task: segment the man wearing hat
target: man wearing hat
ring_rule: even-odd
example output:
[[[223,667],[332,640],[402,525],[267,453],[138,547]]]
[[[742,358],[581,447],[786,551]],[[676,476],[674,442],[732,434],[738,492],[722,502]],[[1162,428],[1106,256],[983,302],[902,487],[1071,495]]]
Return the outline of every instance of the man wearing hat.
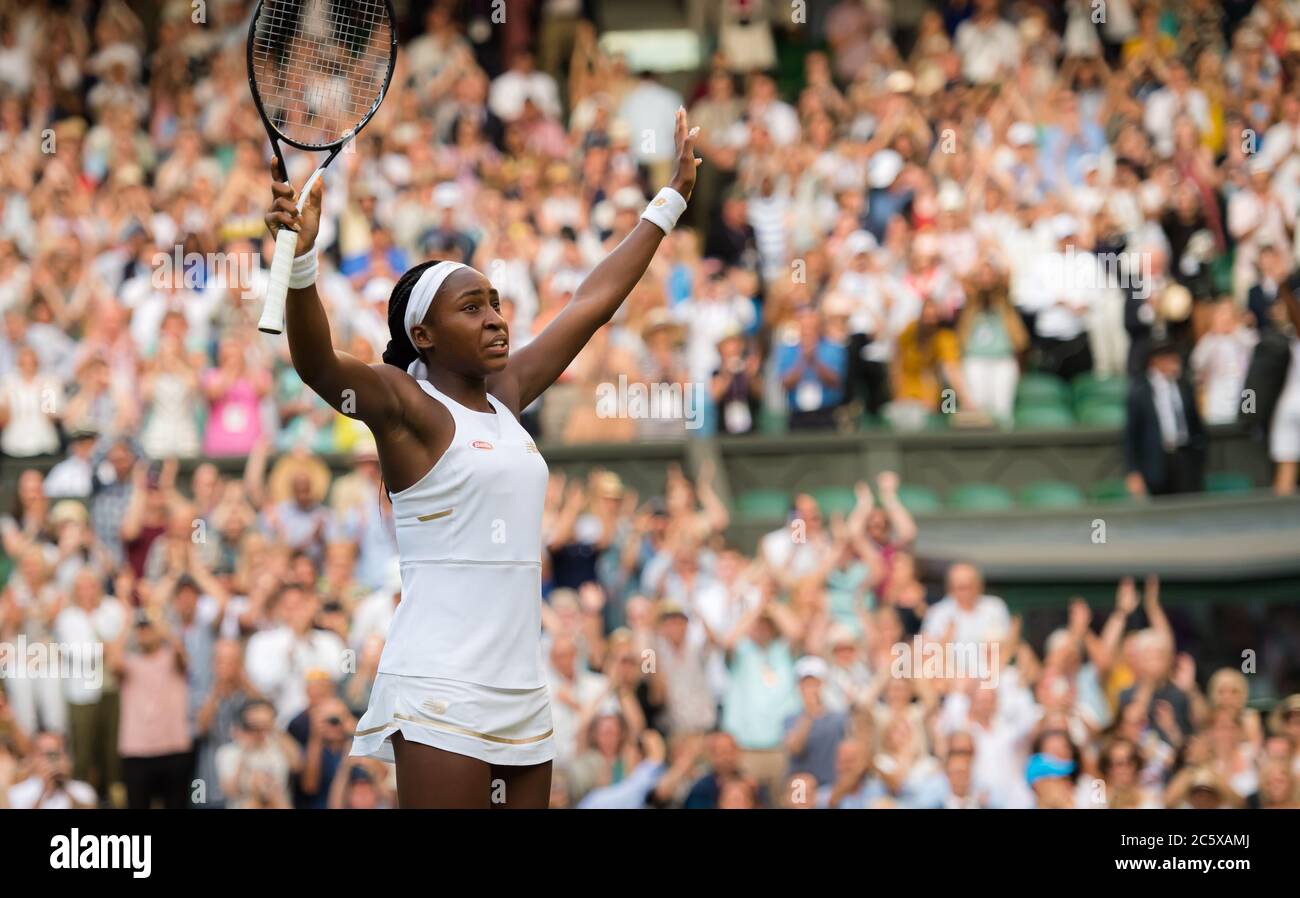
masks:
[[[716,725],[716,706],[709,680],[710,646],[705,640],[692,640],[688,635],[689,618],[684,608],[673,602],[665,602],[659,609],[655,651],[658,662],[655,673],[651,680],[651,696],[657,695],[666,706],[670,732],[676,735],[687,733],[705,733]]]
[[[827,663],[819,656],[807,655],[796,662],[794,669],[803,706],[802,712],[786,718],[784,745],[789,755],[789,775],[808,772],[813,774],[819,783],[829,783],[834,779],[836,768],[836,753],[838,745],[848,732],[848,714],[842,711],[830,711],[823,702],[822,693],[829,672]]]
[[[332,521],[330,509],[323,503],[330,486],[331,476],[327,466],[317,457],[303,452],[297,452],[280,458],[268,478],[268,490],[274,503],[262,516],[263,527],[279,541],[293,550],[306,552],[316,563],[321,560],[328,527]]]
[[[777,793],[785,776],[787,763],[784,743],[784,721],[800,707],[794,664],[787,641],[782,638],[775,612],[782,611],[765,602],[751,609],[724,640],[728,661],[729,680],[723,704],[722,729],[734,737],[741,750],[741,766],[773,794]]]
[[[1194,492],[1202,490],[1207,436],[1191,387],[1182,377],[1182,360],[1177,346],[1166,339],[1153,344],[1149,352],[1146,376],[1135,380],[1130,389],[1123,438],[1123,447],[1127,489],[1134,497]]]
[[[1165,806],[1172,809],[1177,808],[1208,809],[1239,808],[1244,807],[1244,800],[1223,779],[1213,768],[1208,766],[1186,767],[1173,777],[1166,791]]]
[[[739,327],[732,327],[723,333],[717,343],[718,365],[710,378],[710,395],[717,413],[717,429],[720,434],[741,435],[752,432],[761,401],[762,383],[759,373],[759,357],[748,350],[744,333]]]

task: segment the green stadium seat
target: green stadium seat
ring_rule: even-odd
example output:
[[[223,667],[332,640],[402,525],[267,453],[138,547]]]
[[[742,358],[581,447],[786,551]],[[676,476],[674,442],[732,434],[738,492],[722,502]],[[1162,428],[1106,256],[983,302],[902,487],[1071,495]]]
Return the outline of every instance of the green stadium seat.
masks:
[[[850,513],[857,504],[856,494],[852,488],[842,487],[822,487],[810,491],[810,493],[817,502],[820,509],[824,515],[830,515],[838,512],[846,515]]]
[[[784,412],[763,408],[759,414],[758,429],[761,434],[768,435],[781,435],[786,433],[788,428],[788,418]]]
[[[938,512],[943,508],[942,503],[937,493],[926,487],[910,484],[900,484],[898,491],[898,498],[902,505],[914,514],[922,514]]]
[[[1059,481],[1039,481],[1028,485],[1021,489],[1019,496],[1020,504],[1032,508],[1074,508],[1084,504],[1084,497],[1081,491],[1072,484]]]
[[[885,423],[880,416],[874,415],[869,411],[864,410],[857,420],[857,426],[859,431],[873,431],[885,427]]]
[[[940,413],[931,413],[926,420],[925,431],[929,432],[944,431],[948,430],[950,427],[952,415]]]
[[[1030,372],[1021,376],[1017,386],[1016,397],[1018,405],[1051,402],[1069,403],[1070,398],[1070,389],[1065,381],[1054,375],[1037,372]]]
[[[1246,473],[1229,471],[1209,473],[1206,477],[1205,487],[1207,492],[1224,493],[1230,493],[1249,492],[1255,488],[1251,478]]]
[[[790,495],[783,490],[763,489],[756,489],[739,493],[736,498],[736,510],[742,519],[753,521],[783,520],[789,511],[791,500]]]
[[[995,484],[985,483],[968,483],[957,487],[949,493],[947,505],[953,510],[966,511],[997,511],[1011,509],[1015,504],[1011,495],[1006,489]]]
[[[1072,384],[1072,392],[1075,405],[1079,406],[1095,400],[1104,400],[1123,403],[1128,396],[1129,383],[1127,377],[1120,375],[1101,377],[1088,373],[1077,376]]]
[[[1127,488],[1123,479],[1119,478],[1111,478],[1094,483],[1088,490],[1088,496],[1095,503],[1115,503],[1132,501],[1132,497]]]
[[[1078,422],[1083,425],[1093,427],[1119,428],[1124,425],[1127,413],[1125,404],[1094,399],[1086,402],[1078,408]]]
[[[1068,408],[1063,405],[1034,404],[1016,408],[1014,422],[1016,430],[1070,429],[1076,424],[1074,417]]]

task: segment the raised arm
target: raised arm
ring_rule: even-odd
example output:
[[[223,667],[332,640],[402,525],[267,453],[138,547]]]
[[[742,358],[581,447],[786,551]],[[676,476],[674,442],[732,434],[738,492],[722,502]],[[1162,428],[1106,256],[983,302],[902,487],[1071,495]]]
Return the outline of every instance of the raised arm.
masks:
[[[339,412],[363,421],[375,431],[387,430],[400,419],[401,405],[392,380],[380,371],[384,366],[369,366],[349,354],[334,349],[328,317],[314,284],[300,289],[289,288],[286,305],[286,331],[293,365],[305,384]],[[264,220],[273,234],[283,226],[299,231],[297,255],[301,257],[313,249],[319,226],[323,186],[317,182],[301,214],[296,209],[296,193],[290,184],[277,179],[272,185],[274,201]],[[279,160],[273,160],[273,173],[277,170]]]
[[[642,219],[608,256],[599,263],[580,285],[569,303],[537,337],[513,355],[506,369],[494,379],[501,383],[488,382],[491,390],[517,398],[517,408],[523,409],[539,396],[558,378],[599,328],[608,322],[646,271],[665,234],[657,225]],[[694,140],[699,128],[688,130],[685,111],[679,108],[676,120],[677,167],[670,186],[688,201],[693,188],[698,161],[694,153]]]

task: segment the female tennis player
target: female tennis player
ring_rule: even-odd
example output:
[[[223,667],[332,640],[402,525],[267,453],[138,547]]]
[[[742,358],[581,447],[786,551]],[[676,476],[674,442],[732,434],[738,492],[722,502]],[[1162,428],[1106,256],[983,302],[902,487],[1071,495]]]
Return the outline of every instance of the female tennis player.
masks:
[[[645,271],[663,238],[684,210],[695,182],[694,129],[688,130],[685,110],[678,110],[675,128],[677,171],[643,213],[643,219],[587,277],[563,311],[528,345],[512,356],[496,289],[481,272],[459,263],[429,261],[403,274],[390,295],[388,316],[391,339],[380,364],[367,365],[332,347],[329,322],[314,285],[322,186],[317,182],[299,215],[292,186],[276,181],[266,223],[273,232],[287,226],[300,234],[287,296],[286,327],[293,364],[304,382],[336,409],[366,423],[376,438],[384,482],[391,498],[401,565],[402,595],[388,634],[367,711],[358,724],[351,754],[379,757],[396,764],[399,805],[406,808],[547,807],[554,747],[540,645],[540,529],[548,469],[517,416],[562,373],[600,326],[608,322]]]

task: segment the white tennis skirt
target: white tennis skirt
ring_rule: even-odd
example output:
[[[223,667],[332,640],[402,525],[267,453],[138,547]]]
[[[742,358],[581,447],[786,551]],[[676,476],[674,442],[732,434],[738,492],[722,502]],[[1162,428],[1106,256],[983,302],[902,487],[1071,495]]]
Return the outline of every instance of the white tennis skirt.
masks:
[[[382,674],[377,675],[366,712],[359,720],[350,755],[376,757],[393,764],[392,734],[400,732],[405,739],[498,765],[527,766],[555,759],[551,709],[547,686],[530,689],[501,689],[450,679]]]

